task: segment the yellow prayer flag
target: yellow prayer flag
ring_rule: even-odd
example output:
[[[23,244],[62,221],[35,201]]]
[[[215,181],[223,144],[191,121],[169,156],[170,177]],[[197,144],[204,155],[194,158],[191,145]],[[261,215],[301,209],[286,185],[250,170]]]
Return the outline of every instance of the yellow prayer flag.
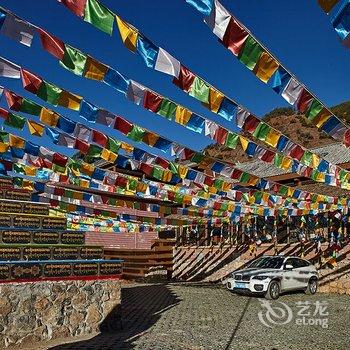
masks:
[[[36,167],[26,166],[25,167],[25,174],[28,176],[36,176],[36,171],[37,171]]]
[[[43,125],[36,122],[32,120],[27,120],[27,122],[28,128],[32,136],[33,135],[42,137],[41,136],[43,135],[44,131],[44,127]]]
[[[107,149],[103,149],[101,154],[101,158],[110,163],[114,163],[117,159],[118,155],[114,153]]]
[[[271,130],[269,131],[265,141],[267,144],[273,147],[276,147],[278,142],[281,135],[281,133],[277,130],[273,129],[269,129]]]
[[[320,157],[314,153],[312,154],[312,158],[311,167],[313,168],[317,168],[320,162]]]
[[[250,175],[249,180],[247,182],[248,184],[254,186],[258,183],[260,179],[257,177]]]
[[[208,107],[212,112],[217,113],[220,107],[222,101],[224,97],[224,95],[220,92],[211,87],[210,86],[209,95],[209,102],[208,104],[204,103],[204,105]]]
[[[147,144],[151,146],[155,146],[154,145],[157,141],[159,138],[159,136],[158,135],[151,132],[146,132],[143,138],[143,141]]]
[[[138,33],[137,29],[132,26],[128,23],[124,21],[118,16],[116,14],[116,19],[120,35],[123,42],[126,47],[130,50],[134,52],[136,51],[136,45],[138,34]]]
[[[85,68],[84,76],[87,78],[100,81],[103,80],[104,77],[109,67],[99,62],[92,58],[93,57],[88,56],[86,63]]]
[[[25,145],[25,140],[20,137],[10,134],[9,135],[9,145],[12,147],[23,149],[24,149]]]
[[[22,188],[25,189],[30,190],[34,190],[34,182],[30,180],[23,179]]]
[[[124,142],[121,142],[120,148],[128,153],[129,153],[133,152],[134,148],[133,146]]]
[[[231,190],[232,186],[232,184],[228,182],[225,181],[223,184],[223,186],[222,191],[227,192]]]
[[[340,0],[318,0],[318,3],[320,7],[325,11],[323,12],[329,13],[332,9],[339,1]]]
[[[277,61],[269,54],[267,52],[263,52],[260,57],[255,67],[254,68],[254,72],[259,79],[266,83],[276,71],[278,69],[279,65]]]
[[[92,165],[84,162],[84,163],[81,164],[81,172],[86,175],[91,176],[94,171],[95,167]]]
[[[172,177],[172,172],[170,170],[166,170],[166,168],[163,172],[162,181],[166,182],[170,182],[170,181]]]
[[[67,207],[67,212],[72,212],[76,211],[76,205],[72,203],[69,203]]]
[[[328,110],[325,108],[323,108],[320,113],[318,113],[316,117],[313,120],[313,122],[317,127],[318,128],[322,127],[325,122],[331,117],[332,113]]]
[[[249,140],[246,138],[242,136],[239,136],[239,139],[242,147],[244,151],[246,151],[248,147],[249,143]]]
[[[233,203],[229,203],[228,206],[228,210],[229,212],[233,212],[235,208],[235,205]]]
[[[63,107],[77,111],[79,111],[80,107],[80,104],[82,100],[82,97],[71,93],[63,89],[59,97],[58,105],[62,106]]]
[[[73,197],[74,199],[83,200],[83,194],[84,196],[83,192],[80,192],[76,191],[74,192],[73,193]]]
[[[4,143],[0,142],[0,153],[4,153],[7,152],[7,151],[9,147],[9,145]]]
[[[183,200],[183,204],[187,204],[188,205],[192,203],[192,199],[190,195],[184,195]]]
[[[258,210],[258,215],[263,216],[264,216],[264,208],[259,207]]]
[[[285,170],[289,170],[290,166],[291,168],[292,163],[292,159],[287,157],[283,157],[282,163],[281,164],[281,168]]]
[[[138,182],[137,187],[137,192],[145,193],[146,192],[148,187],[147,184],[141,183],[143,182]]]
[[[40,113],[40,121],[44,123],[46,125],[55,127],[57,124],[59,117],[60,116],[53,111],[43,108],[42,109]]]
[[[187,125],[188,122],[191,117],[192,113],[187,109],[186,108],[179,105],[178,104],[176,108],[175,119],[176,123],[178,123],[182,125]]]
[[[188,168],[184,166],[180,165],[179,164],[178,170],[178,174],[180,178],[184,179],[186,177],[188,170]]]
[[[90,183],[90,182],[89,180],[81,179],[80,178],[80,182],[79,184],[81,187],[88,188]]]
[[[325,173],[319,172],[318,172],[316,177],[316,181],[321,182],[325,182]]]
[[[212,186],[208,186],[208,192],[212,194],[213,194],[217,193],[217,189],[216,188]]]

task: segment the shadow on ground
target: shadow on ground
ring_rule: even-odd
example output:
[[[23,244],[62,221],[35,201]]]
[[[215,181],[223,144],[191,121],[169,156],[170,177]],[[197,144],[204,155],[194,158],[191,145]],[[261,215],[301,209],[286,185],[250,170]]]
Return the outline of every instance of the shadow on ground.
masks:
[[[89,349],[93,350],[98,349],[109,350],[133,349],[132,343],[150,329],[159,319],[163,312],[179,304],[180,300],[166,285],[146,285],[148,286],[127,287],[122,289],[122,304],[115,308],[106,318],[100,326],[101,333],[95,337],[87,340],[61,345],[50,348],[50,350],[70,350]]]

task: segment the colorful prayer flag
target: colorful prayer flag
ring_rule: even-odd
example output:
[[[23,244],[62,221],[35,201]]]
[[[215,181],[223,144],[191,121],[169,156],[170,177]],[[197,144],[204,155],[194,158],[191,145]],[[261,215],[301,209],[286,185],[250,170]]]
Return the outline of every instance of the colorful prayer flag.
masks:
[[[132,26],[128,23],[124,21],[118,16],[116,16],[116,19],[120,35],[123,42],[126,47],[133,52],[137,51],[136,50],[136,46],[138,34],[138,30]]]
[[[65,44],[65,51],[63,59],[60,61],[60,65],[66,69],[69,70],[75,74],[78,75],[82,76],[84,71],[85,65],[87,60],[87,56],[85,54],[71,46],[67,44]]]
[[[43,81],[37,93],[37,96],[43,100],[47,102],[56,106],[58,105],[59,98],[62,91],[60,88],[52,84],[45,81]]]
[[[249,70],[253,70],[257,63],[263,51],[264,51],[260,44],[251,36],[249,35],[239,55],[239,59]]]
[[[269,80],[277,70],[279,66],[278,62],[268,53],[263,51],[255,67],[254,68],[254,72],[257,77],[262,81],[266,84]]]
[[[88,55],[87,58],[85,66],[84,77],[91,79],[100,81],[104,79],[106,73],[109,68],[109,67],[97,61]]]
[[[114,20],[114,16],[106,7],[96,0],[87,0],[85,8],[84,17],[84,21],[88,22],[107,34],[112,35],[113,29]]]

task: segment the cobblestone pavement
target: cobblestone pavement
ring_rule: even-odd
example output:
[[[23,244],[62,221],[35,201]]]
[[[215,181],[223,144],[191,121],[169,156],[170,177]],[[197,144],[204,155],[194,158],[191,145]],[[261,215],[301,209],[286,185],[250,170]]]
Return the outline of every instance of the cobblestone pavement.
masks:
[[[333,349],[341,350],[349,349],[350,317],[350,297],[343,295],[333,295],[319,294],[308,296],[301,293],[283,296],[276,302],[271,303],[277,316],[281,316],[285,310],[284,318],[276,318],[269,312],[270,319],[286,322],[289,314],[280,302],[287,304],[293,313],[291,321],[283,325],[269,324],[266,317],[266,308],[261,305],[263,299],[232,294],[222,287],[214,286],[178,284],[168,285],[144,285],[123,288],[122,330],[106,331],[90,339],[68,344],[51,347],[44,349],[61,350],[98,349],[109,350],[133,349],[148,350],[186,349],[190,350],[209,349],[221,350],[232,349],[250,349],[268,350]],[[328,320],[328,328],[324,328],[320,325],[310,325],[305,323],[326,322],[321,320]],[[265,321],[271,328],[263,324],[259,319],[259,311]],[[306,306],[295,304],[299,302],[307,302]],[[301,316],[309,312],[311,316]],[[322,302],[327,303],[325,307]]]

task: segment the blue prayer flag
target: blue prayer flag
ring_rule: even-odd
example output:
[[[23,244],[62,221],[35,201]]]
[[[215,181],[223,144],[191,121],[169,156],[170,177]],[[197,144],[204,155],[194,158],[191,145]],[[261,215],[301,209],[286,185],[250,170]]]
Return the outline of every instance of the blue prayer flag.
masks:
[[[186,2],[192,6],[204,15],[208,17],[211,12],[213,7],[213,1],[215,0],[186,0]]]
[[[138,34],[137,43],[137,52],[140,54],[144,61],[146,65],[150,68],[154,68],[157,59],[159,48],[148,39],[140,34]]]
[[[108,69],[104,77],[104,82],[118,90],[120,92],[126,94],[128,89],[129,84],[129,80],[120,73],[112,68],[108,68]]]
[[[237,105],[231,100],[225,97],[224,97],[220,105],[220,107],[218,111],[218,114],[227,120],[230,121],[232,120],[236,113]]]
[[[90,103],[84,100],[81,101],[81,102],[79,114],[80,116],[89,121],[95,123],[97,118],[98,112],[99,111],[98,107],[97,107]]]

